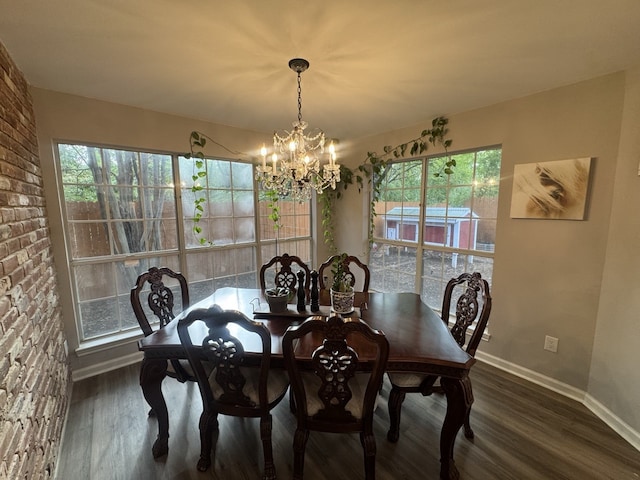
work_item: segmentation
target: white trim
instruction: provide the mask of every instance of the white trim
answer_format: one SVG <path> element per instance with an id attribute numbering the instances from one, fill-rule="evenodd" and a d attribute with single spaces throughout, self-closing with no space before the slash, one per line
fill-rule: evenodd
<path id="1" fill-rule="evenodd" d="M 549 377 L 491 355 L 478 351 L 476 351 L 476 358 L 488 364 L 548 389 L 584 404 L 586 392 Z"/>
<path id="2" fill-rule="evenodd" d="M 142 332 L 138 328 L 119 333 L 80 343 L 79 347 L 75 350 L 75 354 L 79 357 L 93 354 L 98 352 L 110 350 L 115 347 L 136 343 L 139 339 L 143 338 Z"/>
<path id="3" fill-rule="evenodd" d="M 68 420 L 72 402 L 73 394 L 73 381 L 68 383 L 67 394 L 67 404 L 65 412 L 63 419 L 63 425 L 59 440 L 56 459 L 60 459 L 63 446 L 63 442 L 66 434 Z M 53 475 L 51 478 L 55 479 L 59 478 L 58 475 L 58 468 L 62 462 L 57 461 L 54 468 Z"/>
<path id="4" fill-rule="evenodd" d="M 585 398 L 584 405 L 616 432 L 640 452 L 640 433 L 631 428 L 627 423 L 622 420 L 589 394 L 587 394 Z"/>
<path id="5" fill-rule="evenodd" d="M 640 452 L 640 433 L 632 428 L 625 422 L 589 394 L 581 390 L 531 370 L 503 360 L 497 357 L 479 351 L 475 354 L 477 359 L 495 367 L 572 399 L 581 403 L 635 448 Z"/>
<path id="6" fill-rule="evenodd" d="M 72 371 L 72 381 L 74 382 L 124 367 L 133 364 L 137 363 L 142 361 L 143 356 L 143 352 L 136 352 L 116 358 L 111 360 L 87 367 Z"/>

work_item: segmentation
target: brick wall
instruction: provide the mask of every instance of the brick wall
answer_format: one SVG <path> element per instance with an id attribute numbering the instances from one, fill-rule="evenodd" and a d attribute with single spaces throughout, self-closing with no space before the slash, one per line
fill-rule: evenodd
<path id="1" fill-rule="evenodd" d="M 53 477 L 70 390 L 70 374 L 64 347 L 64 334 L 51 249 L 51 241 L 44 198 L 33 109 L 26 81 L 0 42 L 0 479 L 40 479 Z"/>

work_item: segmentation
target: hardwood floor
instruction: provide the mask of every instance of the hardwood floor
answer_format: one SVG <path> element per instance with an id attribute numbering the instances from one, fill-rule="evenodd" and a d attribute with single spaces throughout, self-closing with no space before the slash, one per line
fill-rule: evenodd
<path id="1" fill-rule="evenodd" d="M 260 479 L 262 459 L 258 420 L 219 416 L 220 430 L 215 443 L 212 468 L 203 474 L 196 471 L 199 454 L 198 420 L 202 405 L 196 386 L 166 379 L 163 388 L 170 414 L 169 455 L 154 462 L 150 449 L 158 431 L 155 419 L 147 417 L 148 409 L 138 383 L 139 366 L 135 365 L 75 383 L 56 476 L 56 480 L 115 480 Z M 459 433 L 455 448 L 455 461 L 463 480 L 527 479 L 625 480 L 640 479 L 640 453 L 579 403 L 478 361 L 471 371 L 475 399 L 471 420 L 476 436 L 472 443 Z M 423 397 L 418 394 L 408 395 L 403 405 L 400 438 L 397 444 L 387 442 L 388 415 L 386 407 L 389 385 L 385 382 L 381 405 L 376 412 L 375 427 L 377 446 L 377 479 L 437 479 L 439 470 L 439 434 L 446 407 L 446 399 L 441 396 Z M 305 462 L 305 480 L 352 479 L 364 478 L 362 451 L 358 435 L 338 435 L 311 432 Z M 273 446 L 278 478 L 287 479 L 292 477 L 292 446 L 295 421 L 286 398 L 273 412 Z"/>

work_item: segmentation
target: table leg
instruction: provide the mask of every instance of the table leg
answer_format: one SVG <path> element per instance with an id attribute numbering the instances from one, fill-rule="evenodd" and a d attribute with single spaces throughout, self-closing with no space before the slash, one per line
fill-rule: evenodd
<path id="1" fill-rule="evenodd" d="M 453 480 L 459 478 L 459 473 L 455 465 L 453 458 L 454 445 L 457 434 L 464 422 L 467 412 L 473 402 L 473 397 L 470 380 L 467 374 L 461 379 L 457 379 L 441 377 L 441 385 L 447 397 L 447 410 L 441 433 L 440 444 L 441 461 L 440 480 Z"/>
<path id="2" fill-rule="evenodd" d="M 150 359 L 144 358 L 142 362 L 140 376 L 140 383 L 145 399 L 150 406 L 156 417 L 158 422 L 158 436 L 152 448 L 153 457 L 156 458 L 162 457 L 168 453 L 169 424 L 167 407 L 161 389 L 162 382 L 166 375 L 167 365 L 167 359 Z"/>

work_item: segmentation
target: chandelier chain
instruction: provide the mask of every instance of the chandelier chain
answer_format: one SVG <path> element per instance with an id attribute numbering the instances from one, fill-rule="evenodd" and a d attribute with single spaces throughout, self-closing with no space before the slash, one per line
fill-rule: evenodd
<path id="1" fill-rule="evenodd" d="M 298 70 L 297 77 L 297 84 L 298 104 L 298 122 L 300 123 L 302 120 L 301 107 L 302 109 L 301 96 L 301 74 Z"/>

